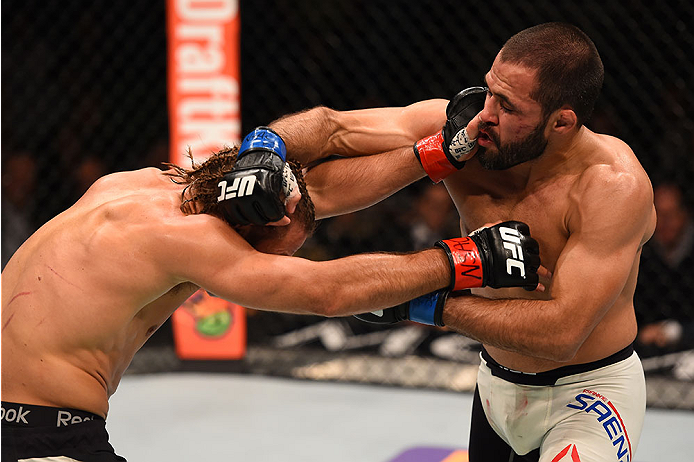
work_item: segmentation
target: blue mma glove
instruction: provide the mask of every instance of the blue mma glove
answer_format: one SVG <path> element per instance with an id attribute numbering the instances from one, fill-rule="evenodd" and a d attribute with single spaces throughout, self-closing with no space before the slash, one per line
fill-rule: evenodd
<path id="1" fill-rule="evenodd" d="M 439 290 L 419 297 L 398 306 L 372 312 L 354 315 L 354 317 L 363 321 L 376 324 L 392 324 L 403 321 L 409 320 L 424 324 L 439 326 L 444 326 L 442 318 L 443 310 L 449 291 L 447 290 Z"/>
<path id="2" fill-rule="evenodd" d="M 239 149 L 238 157 L 234 168 L 219 181 L 220 194 L 218 200 L 224 217 L 231 225 L 246 225 L 250 224 L 261 225 L 280 220 L 285 214 L 284 201 L 297 186 L 297 182 L 286 160 L 286 148 L 283 140 L 275 131 L 267 127 L 258 127 L 245 137 Z"/>

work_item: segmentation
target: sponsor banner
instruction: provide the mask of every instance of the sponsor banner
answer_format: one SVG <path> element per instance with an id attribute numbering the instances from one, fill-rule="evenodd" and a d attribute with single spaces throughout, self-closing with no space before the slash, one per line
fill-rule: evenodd
<path id="1" fill-rule="evenodd" d="M 180 165 L 186 165 L 186 152 L 190 149 L 197 160 L 202 160 L 223 146 L 238 143 L 241 137 L 240 98 L 239 35 L 240 21 L 237 0 L 167 0 L 168 65 L 168 97 L 170 124 L 170 161 Z"/>
<path id="2" fill-rule="evenodd" d="M 220 148 L 238 143 L 241 139 L 239 45 L 240 20 L 238 0 L 167 0 L 168 70 L 168 96 L 170 128 L 170 162 L 186 167 L 191 165 L 186 156 L 189 149 L 198 163 Z M 245 310 L 237 305 L 212 297 L 203 291 L 197 291 L 172 317 L 176 350 L 181 359 L 238 359 L 244 356 L 246 339 Z M 253 185 L 243 185 L 248 189 Z"/>

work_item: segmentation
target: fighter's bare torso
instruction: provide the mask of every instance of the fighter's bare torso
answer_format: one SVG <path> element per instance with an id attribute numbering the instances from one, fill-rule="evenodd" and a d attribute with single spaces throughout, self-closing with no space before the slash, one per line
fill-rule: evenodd
<path id="1" fill-rule="evenodd" d="M 49 222 L 23 244 L 2 272 L 2 398 L 7 401 L 81 409 L 105 416 L 108 410 L 108 398 L 115 390 L 123 373 L 135 353 L 146 340 L 197 287 L 190 283 L 178 281 L 165 274 L 148 259 L 138 255 L 152 251 L 147 242 L 165 221 L 183 219 L 183 215 L 179 209 L 181 186 L 174 184 L 157 169 L 147 169 L 110 175 L 98 180 L 76 204 Z"/>
<path id="2" fill-rule="evenodd" d="M 540 243 L 542 264 L 553 272 L 571 234 L 579 231 L 591 217 L 586 215 L 584 201 L 601 200 L 601 206 L 611 207 L 610 197 L 604 197 L 613 191 L 612 187 L 599 191 L 605 185 L 622 181 L 626 178 L 639 189 L 650 191 L 650 183 L 645 173 L 629 148 L 616 138 L 596 134 L 583 127 L 577 142 L 566 156 L 560 159 L 549 159 L 543 157 L 507 170 L 495 171 L 485 170 L 473 159 L 460 171 L 446 179 L 445 183 L 461 216 L 461 227 L 464 234 L 488 223 L 509 220 L 519 220 L 529 224 L 532 234 Z M 618 296 L 592 331 L 570 362 L 559 362 L 530 356 L 489 345 L 485 346 L 495 360 L 509 368 L 526 372 L 539 372 L 570 364 L 585 363 L 603 358 L 625 347 L 634 340 L 637 328 L 632 302 L 636 280 L 641 246 L 651 237 L 655 224 L 655 215 L 651 205 L 651 214 L 641 232 L 639 250 L 633 258 L 631 271 Z M 522 289 L 479 289 L 472 292 L 488 298 L 552 298 L 552 292 L 550 284 L 547 292 L 529 292 Z"/>
<path id="3" fill-rule="evenodd" d="M 40 228 L 15 253 L 2 273 L 2 396 L 5 401 L 79 409 L 106 416 L 109 400 L 136 351 L 188 296 L 200 286 L 224 299 L 246 307 L 302 314 L 342 316 L 393 306 L 445 286 L 450 278 L 448 262 L 442 251 L 431 249 L 406 255 L 384 254 L 365 254 L 337 260 L 317 261 L 291 257 L 307 238 L 310 223 L 291 213 L 291 222 L 278 233 L 250 226 L 233 228 L 223 220 L 207 213 L 183 214 L 180 209 L 182 185 L 173 183 L 165 173 L 153 168 L 109 175 L 97 181 L 77 203 Z"/>

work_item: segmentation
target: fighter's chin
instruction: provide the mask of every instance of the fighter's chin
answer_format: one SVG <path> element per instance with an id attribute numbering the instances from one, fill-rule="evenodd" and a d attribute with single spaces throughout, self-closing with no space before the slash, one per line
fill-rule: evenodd
<path id="1" fill-rule="evenodd" d="M 491 148 L 487 148 L 480 146 L 479 147 L 475 157 L 481 166 L 486 170 L 499 170 L 500 168 L 498 160 L 499 153 L 497 149 L 492 144 Z"/>
<path id="2" fill-rule="evenodd" d="M 485 170 L 491 170 L 495 171 L 506 170 L 511 168 L 523 162 L 519 161 L 501 161 L 495 157 L 489 156 L 478 156 L 477 157 L 480 164 Z"/>

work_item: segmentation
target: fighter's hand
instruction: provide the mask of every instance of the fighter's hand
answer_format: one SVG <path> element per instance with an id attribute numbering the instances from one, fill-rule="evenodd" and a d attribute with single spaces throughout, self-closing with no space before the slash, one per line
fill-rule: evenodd
<path id="1" fill-rule="evenodd" d="M 261 225 L 285 225 L 291 221 L 286 215 L 285 204 L 290 214 L 300 197 L 297 181 L 286 161 L 286 149 L 283 141 L 279 135 L 268 127 L 258 127 L 245 137 L 239 149 L 238 158 L 233 170 L 225 175 L 219 182 L 220 194 L 217 198 L 223 214 L 228 223 L 242 225 L 252 224 Z"/>
<path id="2" fill-rule="evenodd" d="M 476 153 L 476 137 L 478 132 L 476 121 L 469 133 L 466 128 L 470 123 L 484 107 L 487 91 L 487 87 L 471 87 L 460 92 L 451 99 L 446 109 L 447 120 L 441 132 L 419 140 L 414 146 L 414 152 L 428 176 L 435 182 L 439 182 L 447 176 L 463 167 L 466 161 Z"/>
<path id="3" fill-rule="evenodd" d="M 449 293 L 449 290 L 440 290 L 422 296 L 398 306 L 368 313 L 358 314 L 354 316 L 363 321 L 376 324 L 393 324 L 398 322 L 410 320 L 424 324 L 440 326 L 444 326 L 442 315 L 444 306 Z"/>
<path id="4" fill-rule="evenodd" d="M 463 164 L 473 156 L 477 147 L 478 122 L 476 117 L 484 107 L 487 91 L 487 87 L 471 87 L 460 92 L 451 99 L 446 109 L 447 121 L 443 129 L 444 148 L 448 154 L 458 162 Z"/>
<path id="5" fill-rule="evenodd" d="M 522 287 L 529 291 L 538 290 L 542 291 L 544 287 L 540 288 L 539 275 L 549 276 L 549 272 L 540 266 L 539 246 L 536 240 L 531 237 L 528 225 L 517 221 L 508 221 L 489 227 L 480 228 L 466 237 L 440 241 L 435 244 L 445 250 L 451 266 L 451 281 L 449 289 L 454 291 L 477 287 L 490 287 L 494 288 L 511 287 Z"/>

